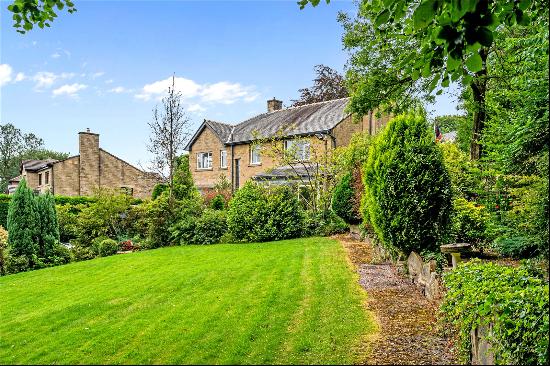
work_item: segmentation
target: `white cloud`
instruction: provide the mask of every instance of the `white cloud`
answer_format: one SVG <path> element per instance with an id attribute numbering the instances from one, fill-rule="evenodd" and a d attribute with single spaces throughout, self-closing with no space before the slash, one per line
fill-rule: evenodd
<path id="1" fill-rule="evenodd" d="M 198 104 L 192 104 L 187 107 L 187 111 L 192 112 L 193 112 L 197 113 L 206 111 L 206 109 L 200 105 Z"/>
<path id="2" fill-rule="evenodd" d="M 107 84 L 110 84 L 114 82 L 114 80 L 112 79 L 107 79 L 109 80 L 105 80 L 106 85 Z"/>
<path id="3" fill-rule="evenodd" d="M 121 86 L 119 86 L 114 88 L 113 88 L 109 90 L 109 92 L 118 94 L 126 92 L 129 90 Z"/>
<path id="4" fill-rule="evenodd" d="M 104 75 L 106 73 L 104 72 L 97 72 L 91 75 L 92 79 L 95 79 Z"/>
<path id="5" fill-rule="evenodd" d="M 78 95 L 77 93 L 81 90 L 87 89 L 87 85 L 83 84 L 73 83 L 75 84 L 66 84 L 58 88 L 53 90 L 53 95 L 56 96 L 66 95 L 72 97 L 77 97 Z"/>
<path id="6" fill-rule="evenodd" d="M 180 77 L 176 77 L 174 82 L 176 91 L 181 92 L 184 99 L 197 99 L 202 102 L 213 103 L 231 104 L 241 100 L 248 102 L 255 100 L 258 96 L 258 94 L 253 86 L 244 86 L 238 83 L 234 83 L 223 81 L 212 84 L 200 84 L 192 80 Z M 172 84 L 172 77 L 151 83 L 144 86 L 139 93 L 135 95 L 136 98 L 146 101 L 153 99 L 159 99 L 167 93 Z M 200 106 L 199 104 L 192 105 Z"/>
<path id="7" fill-rule="evenodd" d="M 57 52 L 53 53 L 50 57 L 56 59 L 60 57 L 62 57 L 60 56 L 62 55 Z"/>
<path id="8" fill-rule="evenodd" d="M 238 83 L 231 83 L 223 81 L 210 85 L 205 85 L 201 93 L 202 99 L 208 102 L 216 102 L 224 104 L 230 104 L 234 103 L 240 99 L 247 101 L 251 101 L 257 98 L 252 87 L 245 87 Z"/>
<path id="9" fill-rule="evenodd" d="M 14 81 L 17 82 L 25 80 L 28 77 L 22 72 L 18 72 L 16 76 Z"/>
<path id="10" fill-rule="evenodd" d="M 12 80 L 12 74 L 13 70 L 11 66 L 8 64 L 0 64 L 0 86 L 2 86 L 8 83 Z"/>
<path id="11" fill-rule="evenodd" d="M 57 80 L 69 79 L 75 76 L 74 73 L 65 73 L 57 74 L 50 72 L 37 72 L 32 78 L 33 81 L 35 81 L 35 89 L 39 90 L 44 88 L 48 88 L 52 86 Z"/>

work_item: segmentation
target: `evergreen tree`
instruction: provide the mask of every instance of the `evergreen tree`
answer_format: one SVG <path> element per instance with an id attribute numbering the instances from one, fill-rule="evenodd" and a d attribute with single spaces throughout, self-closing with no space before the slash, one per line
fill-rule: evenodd
<path id="1" fill-rule="evenodd" d="M 47 193 L 36 197 L 37 216 L 39 217 L 39 226 L 40 230 L 39 235 L 39 257 L 46 258 L 46 259 L 50 258 L 53 254 L 55 244 L 60 240 L 59 228 L 58 223 L 54 197 L 49 192 Z"/>
<path id="2" fill-rule="evenodd" d="M 37 211 L 35 199 L 33 192 L 27 185 L 25 179 L 22 179 L 10 202 L 8 213 L 8 234 L 9 232 L 8 242 L 12 255 L 19 256 L 24 256 L 28 258 L 32 267 L 35 263 L 34 261 L 38 252 L 38 243 L 37 236 L 39 228 Z"/>

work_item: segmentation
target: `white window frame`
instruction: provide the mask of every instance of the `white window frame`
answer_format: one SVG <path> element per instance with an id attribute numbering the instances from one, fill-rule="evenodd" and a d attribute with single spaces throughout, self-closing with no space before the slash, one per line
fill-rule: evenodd
<path id="1" fill-rule="evenodd" d="M 250 165 L 260 165 L 261 163 L 261 146 L 259 145 L 250 145 L 250 158 L 249 156 L 250 161 Z M 255 158 L 256 156 L 256 160 Z"/>
<path id="2" fill-rule="evenodd" d="M 285 140 L 284 145 L 285 151 L 291 150 L 294 154 L 294 159 L 297 161 L 309 161 L 311 157 L 311 150 L 310 152 L 311 146 L 310 141 L 306 140 Z"/>
<path id="3" fill-rule="evenodd" d="M 227 152 L 224 148 L 224 150 L 220 150 L 220 168 L 224 168 L 225 170 L 228 166 L 227 165 Z"/>
<path id="4" fill-rule="evenodd" d="M 207 170 L 212 169 L 212 152 L 200 152 L 198 153 L 197 154 L 197 169 L 200 170 Z M 206 155 L 206 166 L 204 166 L 204 155 Z"/>

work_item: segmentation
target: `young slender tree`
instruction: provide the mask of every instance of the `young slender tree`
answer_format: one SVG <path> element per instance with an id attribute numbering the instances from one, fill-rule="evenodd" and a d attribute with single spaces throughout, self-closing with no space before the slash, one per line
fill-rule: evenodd
<path id="1" fill-rule="evenodd" d="M 192 132 L 191 127 L 191 121 L 187 116 L 184 109 L 181 91 L 176 91 L 175 84 L 175 78 L 173 75 L 172 82 L 172 86 L 168 88 L 167 96 L 162 99 L 161 106 L 156 106 L 153 110 L 153 117 L 149 124 L 151 135 L 147 147 L 154 157 L 152 161 L 152 168 L 168 182 L 170 199 L 172 200 L 174 188 L 174 176 L 178 156 L 191 136 Z"/>

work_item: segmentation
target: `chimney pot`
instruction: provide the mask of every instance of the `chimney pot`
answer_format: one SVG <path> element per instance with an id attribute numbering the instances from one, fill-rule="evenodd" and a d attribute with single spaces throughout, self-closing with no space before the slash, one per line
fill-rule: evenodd
<path id="1" fill-rule="evenodd" d="M 268 100 L 267 103 L 267 108 L 268 112 L 272 112 L 274 111 L 281 110 L 282 108 L 282 101 L 278 100 L 274 97 L 272 100 Z"/>

